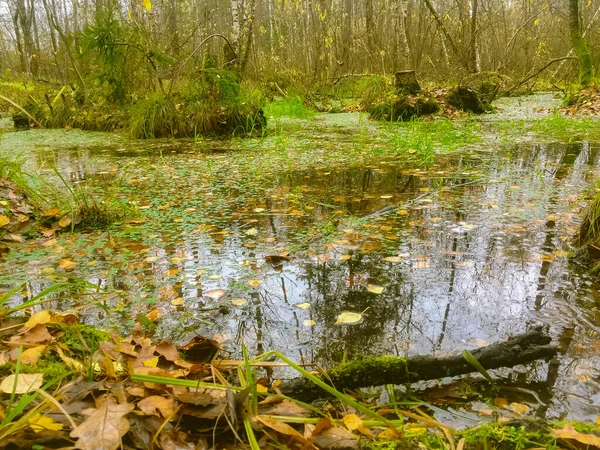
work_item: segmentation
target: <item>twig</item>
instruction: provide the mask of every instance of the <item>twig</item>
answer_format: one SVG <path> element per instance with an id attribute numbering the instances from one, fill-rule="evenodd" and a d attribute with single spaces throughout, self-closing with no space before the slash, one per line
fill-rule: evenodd
<path id="1" fill-rule="evenodd" d="M 572 60 L 577 58 L 573 56 L 565 56 L 567 57 L 555 58 L 548 62 L 541 68 L 533 74 L 526 77 L 518 83 L 515 86 L 508 90 L 508 93 L 511 93 L 518 88 L 531 79 L 535 77 L 554 63 L 557 62 L 571 59 Z"/>

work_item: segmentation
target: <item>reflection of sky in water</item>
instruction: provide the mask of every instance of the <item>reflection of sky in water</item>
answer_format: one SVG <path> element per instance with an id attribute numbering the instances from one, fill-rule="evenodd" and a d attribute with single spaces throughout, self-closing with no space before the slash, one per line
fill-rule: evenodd
<path id="1" fill-rule="evenodd" d="M 368 354 L 433 354 L 474 347 L 478 339 L 492 342 L 520 332 L 532 324 L 543 323 L 568 346 L 560 367 L 557 394 L 549 411 L 570 409 L 581 418 L 594 414 L 592 405 L 600 406 L 598 376 L 600 318 L 594 282 L 562 253 L 576 226 L 571 211 L 582 192 L 598 177 L 598 147 L 574 145 L 537 145 L 517 149 L 492 157 L 452 159 L 430 168 L 411 168 L 387 156 L 367 167 L 333 168 L 324 167 L 274 175 L 260 188 L 247 183 L 247 191 L 229 184 L 236 172 L 214 171 L 218 181 L 206 188 L 182 179 L 180 186 L 171 190 L 173 217 L 180 217 L 184 208 L 203 210 L 226 191 L 237 198 L 236 208 L 224 205 L 228 234 L 218 234 L 220 228 L 197 231 L 199 223 L 183 224 L 176 230 L 157 227 L 154 241 L 115 236 L 111 248 L 106 233 L 67 238 L 63 246 L 72 254 L 85 247 L 96 264 L 76 269 L 94 284 L 123 291 L 120 301 L 113 301 L 113 309 L 123 308 L 123 322 L 157 307 L 164 312 L 156 335 L 184 340 L 197 333 L 226 335 L 235 340 L 243 338 L 253 354 L 275 348 L 298 360 L 326 365 L 346 357 Z M 45 154 L 75 181 L 87 178 L 110 181 L 114 159 L 95 150 Z M 5 276 L 18 263 L 31 278 L 29 290 L 34 293 L 48 283 L 40 277 L 42 268 L 53 256 L 9 261 L 0 271 Z M 249 299 L 244 307 L 232 307 L 227 315 L 217 315 L 215 302 L 202 298 L 202 292 L 217 287 L 228 291 L 222 302 L 239 296 Z M 156 156 L 126 154 L 117 166 L 131 177 L 153 176 L 137 167 L 140 161 L 155 162 Z M 289 241 L 296 245 L 308 242 L 319 250 L 306 257 L 297 249 L 276 268 L 263 257 L 287 251 Z M 309 231 L 327 221 L 339 229 L 352 229 L 334 235 L 329 243 L 314 243 Z M 362 323 L 352 326 L 334 326 L 335 318 L 343 311 L 364 312 Z M 377 216 L 358 224 L 353 218 L 370 215 L 391 204 L 407 213 Z M 140 185 L 138 193 L 149 198 L 164 185 L 156 181 Z M 553 378 L 544 365 L 537 364 L 531 379 Z M 167 156 L 172 165 L 193 164 L 185 154 Z M 385 287 L 383 295 L 370 294 L 366 288 L 369 283 Z M 305 217 L 289 212 L 307 205 L 314 207 Z M 245 288 L 248 278 L 264 281 L 258 288 Z M 185 307 L 173 307 L 168 300 L 183 296 Z M 98 310 L 88 320 L 101 322 L 106 313 Z M 385 262 L 383 256 L 403 255 L 400 262 Z M 227 169 L 227 157 L 216 156 L 215 163 Z M 304 311 L 295 306 L 304 301 L 312 305 Z M 251 227 L 259 230 L 256 237 L 245 234 Z M 150 305 L 129 299 L 151 299 Z M 268 213 L 251 214 L 257 206 Z M 338 260 L 344 254 L 352 254 L 350 260 Z M 315 326 L 305 326 L 306 320 L 314 320 Z M 190 192 L 204 193 L 196 199 Z M 215 321 L 208 327 L 202 320 Z"/>

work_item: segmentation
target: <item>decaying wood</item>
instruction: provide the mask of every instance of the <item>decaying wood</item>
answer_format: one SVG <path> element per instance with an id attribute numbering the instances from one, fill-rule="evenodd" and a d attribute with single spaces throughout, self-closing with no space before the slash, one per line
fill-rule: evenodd
<path id="1" fill-rule="evenodd" d="M 349 362 L 328 371 L 325 379 L 329 379 L 334 387 L 339 390 L 394 384 L 401 384 L 457 376 L 477 371 L 460 353 L 444 357 L 426 356 L 414 356 L 406 358 L 388 357 L 373 357 Z M 486 370 L 525 364 L 537 360 L 548 360 L 556 354 L 557 347 L 551 344 L 551 338 L 542 331 L 542 327 L 536 327 L 524 333 L 510 338 L 504 342 L 499 342 L 470 352 Z M 326 392 L 303 377 L 284 382 L 279 386 L 283 394 L 305 401 L 312 401 L 325 396 Z"/>
<path id="2" fill-rule="evenodd" d="M 395 73 L 395 88 L 407 94 L 415 94 L 420 92 L 421 88 L 416 76 L 416 72 L 413 70 L 405 70 L 403 71 L 399 71 Z"/>

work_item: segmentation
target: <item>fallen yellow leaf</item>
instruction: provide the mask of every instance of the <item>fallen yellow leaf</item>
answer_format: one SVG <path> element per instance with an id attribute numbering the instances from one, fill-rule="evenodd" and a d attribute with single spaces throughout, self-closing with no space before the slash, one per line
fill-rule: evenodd
<path id="1" fill-rule="evenodd" d="M 374 284 L 370 284 L 367 286 L 367 290 L 372 293 L 380 295 L 378 294 L 381 294 L 383 292 L 384 288 L 383 286 L 373 285 Z"/>
<path id="2" fill-rule="evenodd" d="M 59 423 L 55 422 L 51 418 L 47 416 L 42 416 L 39 412 L 29 419 L 29 424 L 33 431 L 37 433 L 47 430 L 58 431 L 62 429 L 63 425 Z"/>
<path id="3" fill-rule="evenodd" d="M 342 312 L 337 318 L 335 324 L 342 324 L 340 325 L 349 324 L 354 324 L 359 323 L 362 319 L 362 314 L 360 313 L 348 312 Z"/>
<path id="4" fill-rule="evenodd" d="M 68 259 L 62 259 L 59 264 L 59 267 L 65 270 L 70 270 L 77 266 L 77 263 L 72 261 Z"/>
<path id="5" fill-rule="evenodd" d="M 343 421 L 346 427 L 351 431 L 358 430 L 356 429 L 360 428 L 363 424 L 362 420 L 356 415 L 354 414 L 348 414 L 344 416 L 343 417 Z"/>
<path id="6" fill-rule="evenodd" d="M 44 324 L 50 322 L 52 315 L 50 311 L 46 310 L 43 310 L 38 312 L 31 316 L 24 326 L 28 328 L 32 328 L 39 324 Z"/>

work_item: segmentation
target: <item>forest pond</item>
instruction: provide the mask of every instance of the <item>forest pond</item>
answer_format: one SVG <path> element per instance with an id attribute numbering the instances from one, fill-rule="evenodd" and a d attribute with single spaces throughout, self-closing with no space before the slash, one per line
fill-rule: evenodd
<path id="1" fill-rule="evenodd" d="M 71 261 L 68 274 L 86 279 L 97 285 L 100 304 L 85 309 L 84 321 L 129 332 L 140 314 L 150 314 L 156 323 L 155 336 L 184 343 L 197 334 L 219 340 L 225 349 L 237 353 L 243 340 L 252 355 L 275 348 L 298 362 L 316 362 L 326 367 L 345 358 L 366 355 L 440 354 L 486 345 L 541 323 L 562 346 L 559 369 L 550 370 L 543 361 L 511 374 L 526 386 L 541 386 L 544 415 L 557 418 L 567 411 L 572 419 L 594 420 L 600 405 L 600 295 L 597 281 L 567 257 L 579 219 L 577 206 L 585 192 L 600 176 L 600 145 L 591 143 L 491 144 L 434 159 L 386 148 L 387 140 L 369 136 L 369 125 L 352 116 L 354 122 L 342 123 L 323 117 L 272 136 L 244 141 L 132 141 L 99 133 L 39 130 L 4 134 L 1 147 L 26 152 L 28 163 L 52 180 L 54 166 L 73 184 L 91 183 L 94 188 L 135 203 L 141 216 L 101 231 L 64 234 L 23 244 L 0 261 L 0 288 L 7 291 L 18 281 L 28 282 L 24 296 L 33 295 L 66 271 L 60 261 Z M 88 298 L 58 298 L 50 307 L 65 311 L 90 302 Z M 362 313 L 362 321 L 351 325 L 335 324 L 342 312 Z"/>

